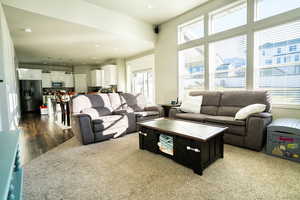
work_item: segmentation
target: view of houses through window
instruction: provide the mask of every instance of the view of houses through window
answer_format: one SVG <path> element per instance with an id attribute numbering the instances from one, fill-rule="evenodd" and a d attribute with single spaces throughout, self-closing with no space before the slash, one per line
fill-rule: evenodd
<path id="1" fill-rule="evenodd" d="M 256 53 L 255 62 L 256 82 L 256 88 L 269 90 L 272 94 L 274 103 L 275 102 L 285 101 L 283 103 L 291 103 L 295 102 L 300 103 L 300 59 L 299 61 L 300 53 L 300 21 L 290 23 L 264 30 L 255 33 Z"/>
<path id="2" fill-rule="evenodd" d="M 210 44 L 210 52 L 209 56 L 211 57 L 210 70 L 211 74 L 210 78 L 213 83 L 213 89 L 220 90 L 231 89 L 229 90 L 245 88 L 246 86 L 246 45 L 247 43 L 245 34 L 244 36 L 240 36 L 224 40 L 215 42 Z"/>
<path id="3" fill-rule="evenodd" d="M 208 42 L 208 44 L 197 42 L 197 46 L 187 49 L 180 50 L 178 53 L 179 59 L 179 93 L 182 94 L 188 91 L 197 89 L 224 90 L 247 89 L 247 77 L 253 78 L 253 82 L 251 88 L 271 91 L 273 99 L 273 103 L 282 104 L 300 104 L 300 21 L 293 21 L 257 31 L 252 31 L 254 51 L 253 57 L 247 55 L 248 49 L 247 32 L 243 35 L 229 37 L 225 39 Z M 245 1 L 236 1 L 238 2 L 220 9 L 209 13 L 208 24 L 214 28 L 219 27 L 215 24 L 226 24 L 226 27 L 222 27 L 211 31 L 218 32 L 229 29 L 238 25 L 241 26 L 247 11 L 247 6 Z M 256 3 L 254 13 L 254 25 L 245 24 L 248 26 L 255 26 L 256 20 L 262 19 L 300 7 L 299 0 L 290 1 L 280 9 L 275 9 L 276 6 L 279 7 L 284 4 L 282 0 L 275 1 L 265 0 L 256 0 L 251 3 Z M 253 69 L 254 74 L 247 76 L 248 69 L 247 63 L 247 59 L 252 59 L 254 64 Z M 271 8 L 266 15 L 262 15 L 263 8 L 268 8 L 269 4 Z M 209 80 L 205 79 L 205 72 L 209 67 Z M 212 37 L 209 33 L 203 36 L 210 41 Z M 235 22 L 231 16 L 243 16 L 243 19 L 237 17 Z M 204 52 L 205 45 L 208 45 L 209 52 Z M 206 81 L 210 83 L 208 88 L 204 87 Z M 209 61 L 205 62 L 206 57 Z M 181 34 L 178 28 L 178 34 Z M 204 63 L 208 63 L 206 67 Z"/>
<path id="4" fill-rule="evenodd" d="M 181 81 L 179 85 L 181 87 L 179 91 L 183 92 L 187 90 L 200 89 L 204 89 L 204 47 L 202 46 L 198 46 L 193 48 L 183 50 L 179 52 L 179 67 L 180 65 L 179 70 L 180 81 Z M 184 95 L 186 94 L 180 94 L 180 96 Z"/>

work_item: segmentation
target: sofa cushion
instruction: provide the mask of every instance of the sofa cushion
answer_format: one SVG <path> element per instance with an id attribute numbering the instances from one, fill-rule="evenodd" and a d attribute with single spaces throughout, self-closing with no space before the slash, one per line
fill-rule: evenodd
<path id="1" fill-rule="evenodd" d="M 236 120 L 232 117 L 226 116 L 213 116 L 207 115 L 205 119 L 205 121 L 219 123 L 223 124 L 227 124 L 239 126 L 245 126 L 246 124 L 247 123 L 243 120 Z"/>
<path id="2" fill-rule="evenodd" d="M 249 105 L 240 109 L 236 114 L 235 116 L 235 120 L 243 120 L 247 119 L 250 115 L 257 113 L 261 113 L 262 112 L 266 109 L 266 105 L 262 104 L 252 104 L 250 105 Z"/>
<path id="3" fill-rule="evenodd" d="M 201 108 L 201 112 L 199 113 L 204 114 L 213 115 L 217 115 L 218 105 L 219 107 L 221 96 L 221 92 L 209 91 L 193 91 L 195 92 L 190 92 L 190 95 L 193 96 L 203 96 L 202 104 Z"/>
<path id="4" fill-rule="evenodd" d="M 153 116 L 138 117 L 137 117 L 136 121 L 139 122 L 141 122 L 147 120 L 157 119 L 159 117 L 156 115 L 151 115 Z"/>
<path id="5" fill-rule="evenodd" d="M 125 115 L 111 115 L 107 116 L 103 116 L 99 117 L 96 119 L 92 120 L 93 128 L 94 132 L 99 132 L 105 130 L 109 128 L 110 129 L 115 129 L 123 127 L 128 128 L 128 117 Z"/>
<path id="6" fill-rule="evenodd" d="M 188 120 L 203 122 L 204 122 L 204 121 L 209 115 L 197 113 L 176 113 L 175 116 L 177 118 Z"/>
<path id="7" fill-rule="evenodd" d="M 246 126 L 242 126 L 236 125 L 226 124 L 214 122 L 205 121 L 205 123 L 212 125 L 220 126 L 224 126 L 228 128 L 225 133 L 225 135 L 229 135 L 228 134 L 232 135 L 241 136 L 245 136 L 246 134 Z"/>
<path id="8" fill-rule="evenodd" d="M 102 116 L 111 115 L 112 113 L 108 108 L 102 107 L 95 107 L 93 108 L 85 108 L 85 109 L 81 111 L 81 113 L 88 114 L 91 118 L 92 120 Z"/>
<path id="9" fill-rule="evenodd" d="M 205 106 L 219 106 L 220 102 L 221 94 L 221 92 L 209 91 L 193 91 L 195 92 L 190 92 L 190 96 L 203 96 L 203 98 L 202 105 Z"/>
<path id="10" fill-rule="evenodd" d="M 158 111 L 144 111 L 140 112 L 134 112 L 134 115 L 135 113 L 137 117 L 143 117 L 152 116 L 156 116 L 160 114 Z"/>
<path id="11" fill-rule="evenodd" d="M 253 104 L 265 104 L 266 106 L 266 110 L 264 111 L 268 112 L 270 111 L 271 103 L 270 94 L 266 91 L 226 91 L 228 92 L 223 92 L 221 97 L 220 106 L 227 106 L 240 107 L 244 107 Z"/>
<path id="12" fill-rule="evenodd" d="M 229 116 L 234 117 L 236 114 L 242 107 L 236 106 L 223 106 L 219 107 L 217 111 L 218 111 L 217 114 L 217 115 L 222 116 Z"/>
<path id="13" fill-rule="evenodd" d="M 188 95 L 184 97 L 180 106 L 180 110 L 184 112 L 193 113 L 200 113 L 203 97 L 204 96 L 188 96 Z"/>
<path id="14" fill-rule="evenodd" d="M 79 95 L 72 97 L 72 103 L 71 101 L 72 107 L 72 112 L 75 114 L 77 114 L 87 108 L 100 107 L 104 107 L 112 111 L 110 101 L 107 94 L 88 94 L 86 95 Z"/>
<path id="15" fill-rule="evenodd" d="M 108 94 L 112 109 L 114 110 L 112 111 L 121 110 L 123 109 L 122 100 L 122 99 L 118 93 L 110 93 Z M 124 105 L 124 102 L 123 103 Z"/>
<path id="16" fill-rule="evenodd" d="M 143 111 L 146 105 L 146 101 L 144 96 L 141 94 L 121 93 L 123 94 L 119 94 L 124 98 L 123 110 L 124 109 L 128 110 L 128 112 L 133 112 L 131 111 L 139 112 Z"/>
<path id="17" fill-rule="evenodd" d="M 213 115 L 217 115 L 218 107 L 216 106 L 203 106 L 202 104 L 201 108 L 201 112 L 200 113 L 204 114 Z"/>

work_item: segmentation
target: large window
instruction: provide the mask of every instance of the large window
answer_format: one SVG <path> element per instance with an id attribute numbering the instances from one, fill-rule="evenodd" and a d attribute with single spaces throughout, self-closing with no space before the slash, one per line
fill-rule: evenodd
<path id="1" fill-rule="evenodd" d="M 246 48 L 247 44 L 246 40 L 246 36 L 240 36 L 216 42 L 210 44 L 210 55 L 209 53 L 210 61 L 210 67 L 211 65 L 210 72 L 211 74 L 209 79 L 213 82 L 213 86 L 215 90 L 238 89 L 245 88 L 246 82 Z"/>
<path id="2" fill-rule="evenodd" d="M 265 18 L 279 14 L 296 8 L 300 7 L 300 0 L 255 0 L 256 2 L 256 20 L 264 19 Z"/>
<path id="3" fill-rule="evenodd" d="M 178 73 L 179 79 L 179 91 L 180 97 L 185 91 L 196 90 L 234 90 L 257 89 L 270 91 L 274 104 L 298 104 L 300 107 L 300 11 L 300 0 L 236 0 L 234 1 L 212 1 L 206 6 L 199 8 L 199 12 L 203 17 L 188 22 L 178 26 L 179 44 L 178 42 L 179 69 Z M 197 12 L 198 8 L 189 14 L 189 16 Z"/>
<path id="4" fill-rule="evenodd" d="M 222 8 L 211 13 L 210 14 L 210 33 L 217 33 L 223 31 L 246 24 L 247 20 L 247 6 L 246 1 L 238 1 L 238 2 Z"/>
<path id="5" fill-rule="evenodd" d="M 154 103 L 154 96 L 153 91 L 154 93 L 153 82 L 153 75 L 152 70 L 144 70 L 146 71 L 141 71 L 133 72 L 132 74 L 132 78 L 131 91 L 134 93 L 140 93 L 144 95 L 147 101 L 147 105 L 148 103 L 150 105 Z"/>
<path id="6" fill-rule="evenodd" d="M 300 66 L 300 61 L 296 58 L 300 52 L 300 20 L 292 23 L 286 24 L 260 31 L 255 33 L 255 47 L 256 54 L 255 58 L 256 88 L 269 90 L 272 94 L 274 103 L 285 104 L 300 104 L 300 76 L 299 72 Z M 276 60 L 276 64 L 272 65 L 266 65 L 264 62 L 265 59 Z M 264 56 L 259 52 L 264 51 L 270 52 L 267 56 Z M 278 49 L 282 49 L 279 55 L 278 53 Z M 291 59 L 292 56 L 295 59 Z"/>
<path id="7" fill-rule="evenodd" d="M 204 50 L 203 46 L 198 46 L 196 47 L 180 51 L 179 54 L 179 87 L 181 92 L 180 96 L 184 95 L 185 92 L 193 90 L 199 90 L 204 89 Z"/>
<path id="8" fill-rule="evenodd" d="M 179 26 L 178 27 L 178 43 L 180 44 L 197 39 L 199 39 L 203 37 L 204 35 L 204 24 L 203 17 L 201 17 L 194 20 L 188 22 Z"/>

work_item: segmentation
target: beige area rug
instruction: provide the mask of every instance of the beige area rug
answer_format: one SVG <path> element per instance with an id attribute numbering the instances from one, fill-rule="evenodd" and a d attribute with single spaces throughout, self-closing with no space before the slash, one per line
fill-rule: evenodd
<path id="1" fill-rule="evenodd" d="M 193 171 L 162 156 L 138 149 L 138 137 L 136 133 L 121 138 L 81 147 L 75 137 L 24 166 L 24 200 L 113 200 L 117 199 L 144 200 L 172 200 L 176 199 L 181 200 L 220 200 L 224 199 L 237 200 L 249 199 L 283 200 L 300 200 L 300 164 L 266 155 L 265 154 L 228 145 L 225 145 L 225 158 L 217 161 L 205 170 L 203 176 L 195 175 Z"/>

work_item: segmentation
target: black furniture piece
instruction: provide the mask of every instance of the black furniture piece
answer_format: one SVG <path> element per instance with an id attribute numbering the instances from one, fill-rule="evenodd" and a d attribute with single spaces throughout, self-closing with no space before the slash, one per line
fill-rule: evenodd
<path id="1" fill-rule="evenodd" d="M 180 106 L 179 104 L 163 104 L 159 105 L 162 106 L 164 110 L 164 117 L 169 117 L 169 112 L 171 108 L 176 108 Z"/>
<path id="2" fill-rule="evenodd" d="M 223 158 L 224 152 L 224 146 L 223 137 L 224 131 L 228 128 L 224 127 L 213 126 L 200 123 L 184 121 L 182 120 L 173 120 L 165 118 L 161 118 L 139 123 L 138 122 L 139 134 L 139 145 L 140 149 L 144 149 L 154 153 L 160 154 L 172 159 L 177 162 L 194 170 L 195 173 L 202 175 L 203 170 L 219 158 Z M 167 154 L 161 151 L 158 145 L 160 133 L 166 135 L 173 137 L 173 155 Z"/>

